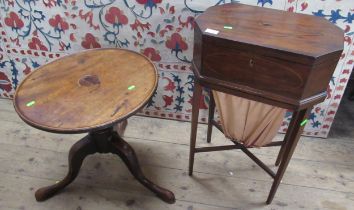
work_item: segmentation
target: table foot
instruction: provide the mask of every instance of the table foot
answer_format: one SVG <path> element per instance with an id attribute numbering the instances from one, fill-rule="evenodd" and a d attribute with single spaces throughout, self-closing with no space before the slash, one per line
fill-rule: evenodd
<path id="1" fill-rule="evenodd" d="M 94 143 L 91 139 L 91 138 L 90 134 L 74 144 L 71 148 L 69 154 L 69 170 L 66 176 L 63 180 L 58 182 L 53 185 L 41 188 L 36 191 L 35 196 L 36 200 L 39 201 L 43 201 L 53 196 L 57 193 L 62 189 L 71 183 L 77 176 L 81 167 L 83 161 L 85 157 L 96 152 L 97 152 L 96 147 Z"/>
<path id="2" fill-rule="evenodd" d="M 158 186 L 147 179 L 141 170 L 137 157 L 132 147 L 118 135 L 114 135 L 111 142 L 112 146 L 111 149 L 111 153 L 117 154 L 124 162 L 134 177 L 143 185 L 151 191 L 156 194 L 156 196 L 160 198 L 162 200 L 170 204 L 175 203 L 175 198 L 174 194 L 170 191 L 159 186 Z"/>

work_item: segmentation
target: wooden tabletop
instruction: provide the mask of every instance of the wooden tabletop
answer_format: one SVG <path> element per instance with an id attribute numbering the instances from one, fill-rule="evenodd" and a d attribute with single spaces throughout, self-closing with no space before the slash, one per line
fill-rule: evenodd
<path id="1" fill-rule="evenodd" d="M 138 53 L 132 51 L 120 49 L 96 49 L 84 51 L 76 54 L 69 55 L 48 64 L 42 66 L 32 73 L 21 83 L 17 89 L 14 100 L 14 105 L 17 112 L 25 122 L 37 128 L 51 132 L 62 133 L 80 133 L 105 128 L 133 114 L 146 104 L 156 90 L 158 79 L 157 71 L 154 65 L 144 56 Z"/>

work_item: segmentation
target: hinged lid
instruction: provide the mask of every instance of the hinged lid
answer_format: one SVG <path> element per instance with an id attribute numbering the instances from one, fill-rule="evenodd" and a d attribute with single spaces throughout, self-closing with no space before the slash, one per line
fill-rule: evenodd
<path id="1" fill-rule="evenodd" d="M 196 19 L 197 24 L 204 36 L 211 36 L 223 39 L 231 40 L 242 45 L 251 45 L 256 48 L 267 48 L 268 52 L 283 52 L 288 54 L 286 58 L 292 59 L 291 53 L 295 56 L 297 62 L 306 64 L 315 62 L 320 57 L 343 50 L 343 40 L 337 37 L 343 37 L 343 31 L 339 28 L 322 17 L 318 17 L 310 15 L 299 14 L 271 9 L 245 5 L 236 3 L 211 7 L 208 9 Z M 303 58 L 299 59 L 300 54 Z"/>

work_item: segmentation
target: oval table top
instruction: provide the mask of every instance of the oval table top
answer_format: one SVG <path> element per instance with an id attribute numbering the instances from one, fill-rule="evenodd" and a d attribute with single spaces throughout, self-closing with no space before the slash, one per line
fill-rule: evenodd
<path id="1" fill-rule="evenodd" d="M 96 49 L 92 50 L 88 50 L 78 53 L 69 55 L 42 66 L 27 76 L 22 83 L 18 86 L 14 99 L 14 105 L 17 112 L 24 121 L 32 126 L 46 131 L 58 133 L 80 133 L 107 128 L 137 112 L 142 107 L 143 107 L 152 96 L 157 87 L 158 77 L 156 68 L 146 57 L 140 54 L 129 50 L 121 49 Z"/>

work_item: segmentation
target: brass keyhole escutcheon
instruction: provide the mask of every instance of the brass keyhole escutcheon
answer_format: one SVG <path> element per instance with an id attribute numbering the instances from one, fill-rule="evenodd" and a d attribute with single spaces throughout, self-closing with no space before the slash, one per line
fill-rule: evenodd
<path id="1" fill-rule="evenodd" d="M 250 59 L 249 64 L 249 65 L 252 69 L 254 67 L 254 63 L 253 59 Z"/>

